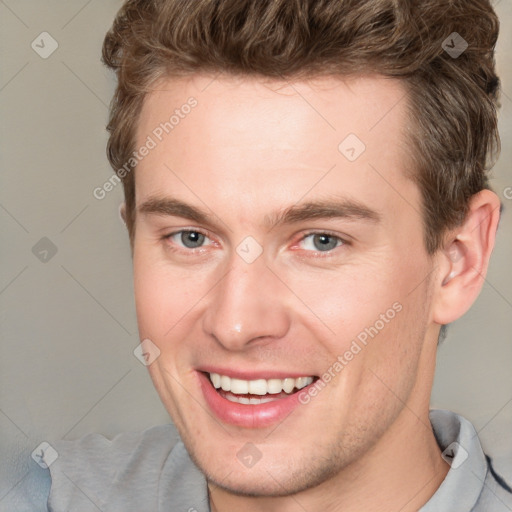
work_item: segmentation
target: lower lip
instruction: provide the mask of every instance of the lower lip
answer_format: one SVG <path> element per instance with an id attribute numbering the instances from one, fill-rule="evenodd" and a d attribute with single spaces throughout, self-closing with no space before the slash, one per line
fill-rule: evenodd
<path id="1" fill-rule="evenodd" d="M 272 425 L 283 420 L 297 407 L 301 404 L 298 397 L 301 392 L 307 391 L 308 386 L 293 394 L 286 397 L 269 402 L 260 404 L 241 404 L 229 401 L 221 396 L 214 388 L 208 376 L 203 373 L 204 372 L 197 372 L 204 397 L 210 408 L 217 417 L 223 422 L 242 427 L 249 428 L 260 428 Z"/>

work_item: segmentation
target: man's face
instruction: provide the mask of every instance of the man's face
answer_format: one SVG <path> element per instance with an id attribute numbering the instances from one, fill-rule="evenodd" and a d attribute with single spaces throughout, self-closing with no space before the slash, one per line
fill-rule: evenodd
<path id="1" fill-rule="evenodd" d="M 363 460 L 385 435 L 391 437 L 396 423 L 411 424 L 427 410 L 433 361 L 423 350 L 425 340 L 436 336 L 430 312 L 432 262 L 424 248 L 419 188 L 409 179 L 404 132 L 407 124 L 405 91 L 399 82 L 374 76 L 346 81 L 324 78 L 309 82 L 264 82 L 253 79 L 216 78 L 197 75 L 192 78 L 164 81 L 146 98 L 137 131 L 137 149 L 152 139 L 150 151 L 136 169 L 136 230 L 134 242 L 134 267 L 137 314 L 141 339 L 150 339 L 161 353 L 149 367 L 151 377 L 191 456 L 211 481 L 236 493 L 280 495 L 310 487 Z M 209 373 L 224 375 L 221 381 L 226 390 L 214 390 Z M 161 127 L 177 110 L 172 129 Z M 203 212 L 204 218 L 192 215 L 190 208 Z M 192 96 L 194 107 L 183 107 Z"/>

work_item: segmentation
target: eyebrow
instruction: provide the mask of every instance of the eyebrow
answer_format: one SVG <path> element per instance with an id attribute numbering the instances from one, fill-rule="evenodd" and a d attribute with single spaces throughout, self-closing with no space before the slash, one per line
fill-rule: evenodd
<path id="1" fill-rule="evenodd" d="M 338 218 L 350 220 L 362 220 L 376 223 L 381 220 L 381 216 L 378 212 L 355 200 L 344 198 L 342 199 L 320 200 L 293 205 L 283 210 L 264 217 L 264 224 L 269 230 L 281 225 L 293 224 L 305 221 L 317 219 Z M 172 216 L 184 218 L 198 224 L 213 226 L 212 218 L 217 216 L 174 198 L 167 198 L 151 197 L 138 207 L 138 212 L 142 214 Z"/>
<path id="2" fill-rule="evenodd" d="M 294 205 L 278 213 L 265 217 L 265 224 L 271 229 L 278 225 L 299 223 L 299 222 L 317 219 L 340 218 L 350 220 L 364 220 L 374 222 L 379 222 L 381 218 L 380 214 L 358 201 L 347 199 L 341 199 L 337 200 L 323 200 L 303 203 L 299 205 Z"/>

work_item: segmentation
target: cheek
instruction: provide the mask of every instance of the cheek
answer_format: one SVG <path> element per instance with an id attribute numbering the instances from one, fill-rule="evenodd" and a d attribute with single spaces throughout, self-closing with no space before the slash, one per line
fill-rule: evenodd
<path id="1" fill-rule="evenodd" d="M 135 249 L 133 261 L 135 302 L 140 335 L 151 339 L 162 340 L 171 333 L 179 323 L 180 319 L 185 317 L 187 311 L 192 308 L 194 298 L 186 277 L 180 275 L 164 265 L 142 249 Z"/>
<path id="2" fill-rule="evenodd" d="M 311 332 L 316 332 L 316 337 L 324 346 L 328 360 L 325 360 L 327 370 L 332 367 L 338 357 L 342 357 L 343 369 L 335 374 L 343 373 L 348 380 L 344 385 L 365 388 L 370 395 L 381 396 L 386 388 L 371 374 L 366 374 L 370 369 L 394 386 L 403 389 L 409 385 L 400 381 L 412 375 L 420 353 L 427 313 L 425 291 L 425 286 L 418 286 L 420 280 L 417 266 L 394 260 L 386 261 L 381 259 L 363 267 L 343 268 L 326 276 L 303 276 L 289 285 L 304 304 L 300 304 L 300 322 L 307 325 Z"/>
<path id="3" fill-rule="evenodd" d="M 396 316 L 396 310 L 392 308 L 395 303 L 403 300 L 403 287 L 399 281 L 396 270 L 390 265 L 385 266 L 377 262 L 364 266 L 343 267 L 322 274 L 318 273 L 303 274 L 289 277 L 290 286 L 302 303 L 301 308 L 314 321 L 321 323 L 336 339 L 348 341 L 354 338 L 361 332 L 377 323 L 378 331 L 383 330 L 384 325 L 388 325 Z M 380 318 L 384 314 L 384 321 Z"/>

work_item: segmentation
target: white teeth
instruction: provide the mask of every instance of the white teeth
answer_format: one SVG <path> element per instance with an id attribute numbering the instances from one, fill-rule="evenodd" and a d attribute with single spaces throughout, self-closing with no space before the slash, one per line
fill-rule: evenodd
<path id="1" fill-rule="evenodd" d="M 250 398 L 249 401 L 249 403 L 254 405 L 270 402 L 275 400 L 271 398 Z"/>
<path id="2" fill-rule="evenodd" d="M 220 379 L 220 387 L 225 391 L 230 391 L 231 387 L 231 380 L 229 377 L 225 376 L 221 376 Z"/>
<path id="3" fill-rule="evenodd" d="M 215 388 L 218 389 L 221 385 L 221 378 L 219 374 L 216 374 L 212 373 L 211 375 L 210 373 L 210 378 Z"/>
<path id="4" fill-rule="evenodd" d="M 309 378 L 307 377 L 300 377 L 296 379 L 296 385 L 299 390 L 307 385 L 308 385 L 307 379 Z"/>
<path id="5" fill-rule="evenodd" d="M 267 382 L 267 387 L 268 393 L 273 394 L 279 393 L 282 391 L 283 387 L 283 383 L 281 379 L 269 379 Z"/>
<path id="6" fill-rule="evenodd" d="M 229 389 L 232 393 L 239 394 L 245 394 L 249 393 L 249 382 L 244 380 L 236 379 L 232 378 L 234 379 L 230 379 L 230 389 Z M 229 379 L 229 376 L 224 378 Z"/>
<path id="7" fill-rule="evenodd" d="M 248 381 L 248 389 L 249 389 L 248 393 L 253 394 L 261 395 L 265 395 L 267 392 L 267 381 L 263 379 L 260 379 L 256 380 Z"/>
<path id="8" fill-rule="evenodd" d="M 249 398 L 241 396 L 240 397 L 233 395 L 229 395 L 229 394 L 224 397 L 228 400 L 235 403 L 250 404 L 257 405 L 262 403 L 266 403 L 274 400 L 276 399 L 264 397 L 260 398 Z"/>
<path id="9" fill-rule="evenodd" d="M 291 393 L 295 387 L 300 390 L 313 382 L 313 377 L 286 378 L 284 379 L 259 379 L 250 381 L 232 378 L 214 373 L 209 373 L 210 379 L 213 385 L 217 389 L 221 388 L 225 391 L 230 391 L 235 394 L 253 394 L 262 396 L 268 394 L 278 394 L 282 392 Z M 263 403 L 262 399 L 252 398 L 249 399 L 242 397 L 237 400 L 245 399 L 250 401 L 246 403 L 253 403 L 250 400 L 257 400 L 254 403 Z M 245 401 L 240 402 L 245 403 Z"/>
<path id="10" fill-rule="evenodd" d="M 283 382 L 283 391 L 289 393 L 294 389 L 295 385 L 295 380 L 297 379 L 289 378 L 285 378 Z"/>

